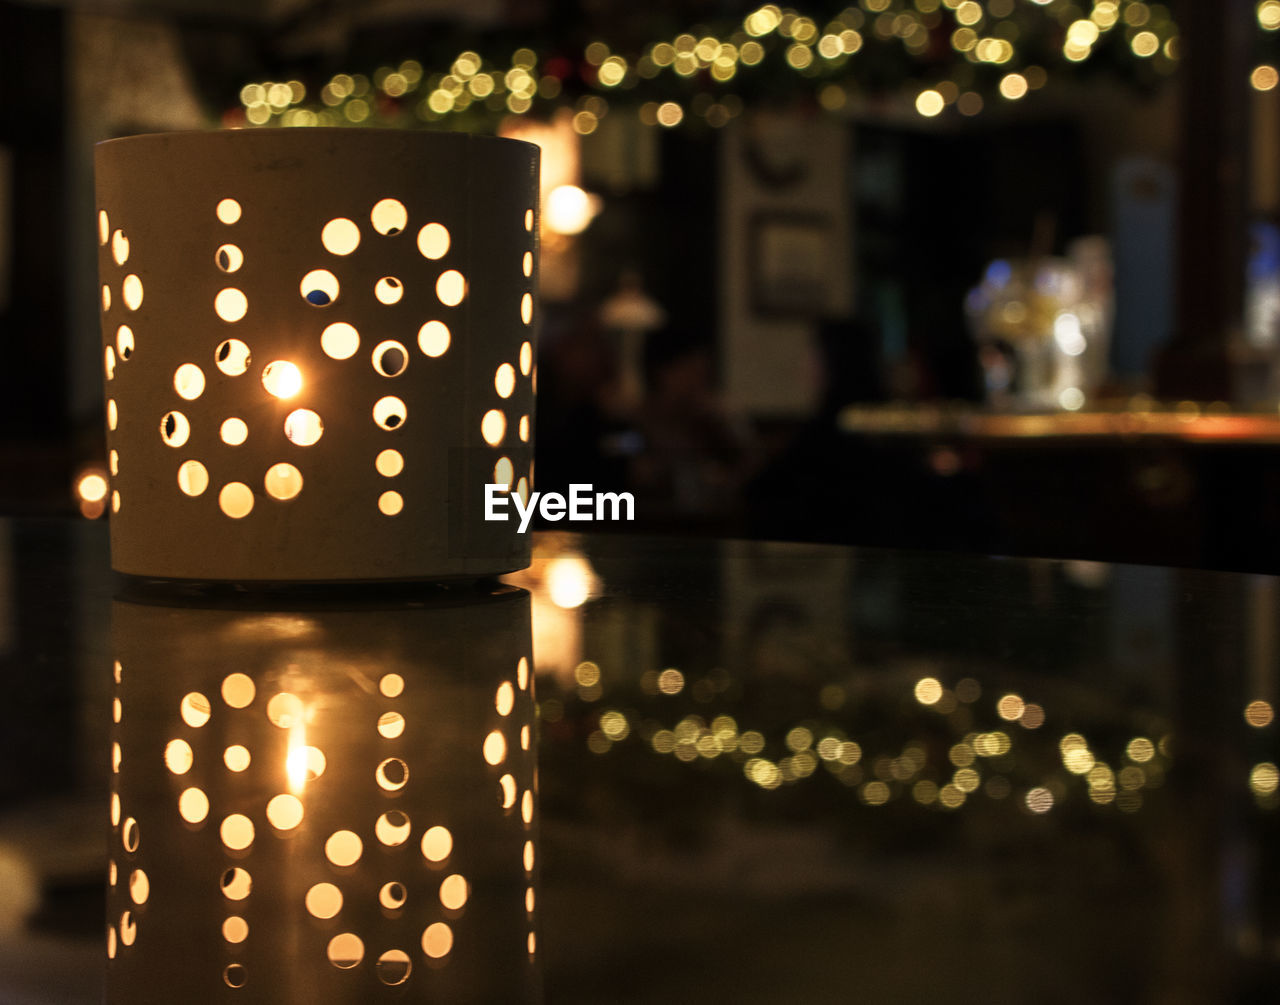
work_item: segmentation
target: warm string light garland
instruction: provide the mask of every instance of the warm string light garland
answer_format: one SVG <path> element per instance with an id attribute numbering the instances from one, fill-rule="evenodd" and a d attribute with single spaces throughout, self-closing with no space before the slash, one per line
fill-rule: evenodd
<path id="1" fill-rule="evenodd" d="M 693 122 L 720 128 L 741 112 L 753 93 L 807 92 L 828 112 L 839 113 L 856 93 L 906 93 L 922 117 L 937 116 L 953 106 L 960 115 L 977 115 L 989 100 L 1017 101 L 1048 83 L 1050 66 L 1059 74 L 1087 64 L 1105 64 L 1140 83 L 1152 84 L 1173 72 L 1179 57 L 1179 30 L 1165 4 L 1128 0 L 861 0 L 830 20 L 771 4 L 762 5 L 720 36 L 700 26 L 627 55 L 594 40 L 579 55 L 541 54 L 522 46 L 506 62 L 487 59 L 471 49 L 457 54 L 446 71 L 430 72 L 414 58 L 364 74 L 337 73 L 310 99 L 302 81 L 251 83 L 241 88 L 241 107 L 224 115 L 224 125 L 366 125 L 416 127 L 443 124 L 462 129 L 483 129 L 502 117 L 572 107 L 574 128 L 583 135 L 591 133 L 614 104 L 632 105 L 645 125 L 671 128 Z M 1267 34 L 1280 28 L 1280 0 L 1262 0 L 1256 11 L 1259 25 Z M 1264 63 L 1251 72 L 1255 88 L 1275 86 L 1275 69 Z"/>
<path id="2" fill-rule="evenodd" d="M 1091 804 L 1137 813 L 1152 790 L 1160 788 L 1173 763 L 1173 736 L 1164 729 L 1127 739 L 1110 764 L 1080 731 L 1070 730 L 1056 738 L 1047 708 L 1006 690 L 993 704 L 997 719 L 990 730 L 977 725 L 984 688 L 975 678 L 964 677 L 948 688 L 938 677 L 924 676 L 914 682 L 911 695 L 921 712 L 937 713 L 937 724 L 953 733 L 945 740 L 922 720 L 914 720 L 925 729 L 902 745 L 892 744 L 877 753 L 853 738 L 832 715 L 848 698 L 840 684 L 824 686 L 819 698 L 824 710 L 786 729 L 743 729 L 731 714 L 686 714 L 670 727 L 663 725 L 656 706 L 628 708 L 621 693 L 606 699 L 600 667 L 588 659 L 574 669 L 579 715 L 597 723 L 584 742 L 591 753 L 604 756 L 620 744 L 694 764 L 724 759 L 739 764 L 746 779 L 766 792 L 792 785 L 824 772 L 856 792 L 861 802 L 870 807 L 908 801 L 942 810 L 959 810 L 971 796 L 1000 801 L 1011 797 L 1033 815 L 1045 814 L 1067 800 L 1079 803 L 1079 779 Z M 640 679 L 640 690 L 650 698 L 675 697 L 689 688 L 695 701 L 710 705 L 730 684 L 729 674 L 719 669 L 690 683 L 681 669 L 647 670 Z M 1259 809 L 1271 811 L 1280 806 L 1280 771 L 1272 761 L 1260 761 L 1250 767 L 1244 780 Z M 1244 724 L 1261 733 L 1276 717 L 1271 702 L 1255 698 L 1243 708 Z M 570 713 L 564 700 L 544 697 L 539 706 L 541 719 L 554 723 Z M 606 707 L 599 713 L 586 710 L 598 701 Z M 1043 726 L 1046 736 L 1031 740 Z"/>

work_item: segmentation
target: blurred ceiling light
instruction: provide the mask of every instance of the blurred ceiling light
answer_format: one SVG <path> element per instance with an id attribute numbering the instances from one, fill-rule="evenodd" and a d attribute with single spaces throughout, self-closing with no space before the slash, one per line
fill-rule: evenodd
<path id="1" fill-rule="evenodd" d="M 602 200 L 575 185 L 565 184 L 557 187 L 549 193 L 545 204 L 543 220 L 548 230 L 561 235 L 575 235 L 584 231 L 602 208 Z"/>
<path id="2" fill-rule="evenodd" d="M 89 519 L 96 519 L 104 514 L 109 486 L 105 468 L 97 465 L 83 469 L 77 477 L 75 484 L 75 495 L 81 515 Z"/>
<path id="3" fill-rule="evenodd" d="M 546 583 L 552 602 L 557 606 L 564 609 L 572 609 L 580 606 L 588 600 L 593 592 L 594 574 L 592 567 L 584 557 L 570 554 L 556 557 L 549 562 L 546 571 Z"/>

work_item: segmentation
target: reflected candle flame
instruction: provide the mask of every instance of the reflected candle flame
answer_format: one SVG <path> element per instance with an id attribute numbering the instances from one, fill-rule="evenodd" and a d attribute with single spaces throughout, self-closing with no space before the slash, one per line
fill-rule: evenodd
<path id="1" fill-rule="evenodd" d="M 295 795 L 301 795 L 308 779 L 308 753 L 305 723 L 299 721 L 290 731 L 285 768 L 290 792 Z"/>

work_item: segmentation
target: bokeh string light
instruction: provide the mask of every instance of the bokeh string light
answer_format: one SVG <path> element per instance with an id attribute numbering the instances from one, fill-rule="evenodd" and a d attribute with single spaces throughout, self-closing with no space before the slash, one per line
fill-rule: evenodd
<path id="1" fill-rule="evenodd" d="M 565 697 L 543 699 L 539 713 L 544 722 L 555 724 L 572 714 L 584 726 L 586 749 L 598 756 L 626 750 L 669 757 L 692 767 L 725 761 L 757 788 L 772 792 L 826 776 L 841 784 L 868 808 L 902 803 L 936 811 L 956 811 L 977 799 L 996 804 L 1007 800 L 1019 811 L 1038 817 L 1071 806 L 1128 814 L 1140 812 L 1174 765 L 1174 739 L 1166 723 L 1146 716 L 1147 735 L 1136 735 L 1118 724 L 1094 724 L 1107 739 L 1090 739 L 1076 728 L 1059 733 L 1047 707 L 1013 692 L 988 692 L 978 680 L 967 676 L 947 685 L 935 675 L 917 678 L 901 698 L 903 711 L 913 708 L 901 739 L 889 740 L 882 721 L 857 725 L 837 713 L 848 697 L 842 685 L 828 685 L 819 697 L 823 707 L 794 725 L 740 722 L 743 717 L 713 707 L 737 690 L 731 674 L 721 668 L 697 677 L 675 668 L 645 671 L 638 682 L 646 701 L 631 701 L 615 687 L 606 692 L 600 664 L 587 660 L 572 673 L 578 712 L 571 713 Z M 1273 762 L 1254 764 L 1245 781 L 1261 810 L 1280 808 L 1280 786 Z M 1244 708 L 1245 723 L 1260 731 L 1272 725 L 1272 705 L 1258 698 Z M 703 714 L 682 711 L 674 722 L 663 715 L 664 703 L 684 697 L 712 706 Z"/>
<path id="2" fill-rule="evenodd" d="M 450 127 L 490 131 L 505 116 L 570 109 L 575 130 L 590 135 L 616 106 L 656 129 L 695 124 L 716 128 L 726 125 L 755 97 L 803 94 L 830 113 L 849 113 L 855 97 L 898 93 L 925 118 L 949 112 L 965 117 L 1021 99 L 1055 80 L 1102 67 L 1145 88 L 1173 73 L 1180 57 L 1180 31 L 1167 5 L 1141 0 L 861 0 L 830 18 L 768 3 L 717 30 L 701 26 L 624 51 L 597 38 L 579 50 L 539 52 L 524 45 L 502 60 L 467 48 L 435 70 L 414 58 L 369 73 L 337 73 L 313 93 L 300 81 L 247 83 L 240 91 L 241 106 L 224 114 L 223 125 Z M 1264 50 L 1280 27 L 1280 0 L 1264 0 L 1255 8 Z M 1275 86 L 1270 62 L 1245 71 L 1259 90 Z"/>

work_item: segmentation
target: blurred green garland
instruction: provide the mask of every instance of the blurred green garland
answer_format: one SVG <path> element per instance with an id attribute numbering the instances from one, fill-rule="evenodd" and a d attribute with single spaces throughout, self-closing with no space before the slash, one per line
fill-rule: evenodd
<path id="1" fill-rule="evenodd" d="M 1179 30 L 1166 5 L 1135 0 L 862 0 L 833 17 L 821 19 L 769 3 L 717 31 L 700 26 L 624 53 L 597 39 L 579 50 L 539 52 L 523 46 L 503 61 L 468 49 L 457 54 L 446 69 L 430 68 L 414 58 L 370 73 L 338 73 L 312 93 L 302 81 L 248 83 L 240 90 L 241 105 L 223 115 L 223 125 L 434 127 L 491 132 L 505 116 L 572 110 L 574 129 L 588 135 L 612 109 L 627 108 L 647 125 L 666 127 L 694 124 L 720 128 L 754 101 L 801 96 L 838 115 L 858 97 L 912 103 L 920 116 L 975 115 L 994 102 L 1016 102 L 1054 80 L 1109 72 L 1140 88 L 1153 88 L 1174 71 L 1179 57 Z M 1256 7 L 1257 20 L 1266 37 L 1280 29 L 1280 0 L 1262 0 Z M 1266 65 L 1251 69 L 1254 86 L 1263 91 L 1275 86 L 1275 70 Z"/>

